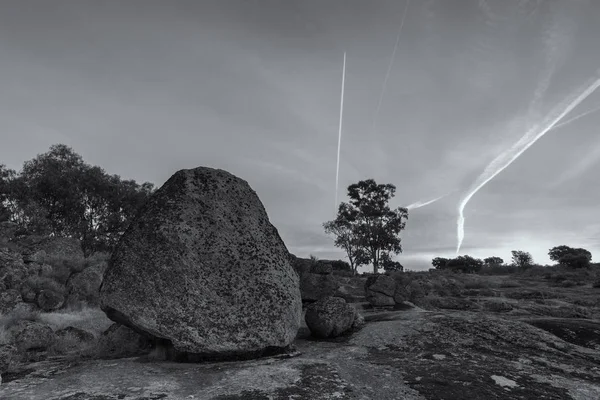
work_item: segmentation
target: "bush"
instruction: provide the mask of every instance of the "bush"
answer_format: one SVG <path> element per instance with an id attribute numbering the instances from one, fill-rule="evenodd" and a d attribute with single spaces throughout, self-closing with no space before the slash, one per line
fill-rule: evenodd
<path id="1" fill-rule="evenodd" d="M 491 264 L 493 265 L 488 265 L 483 267 L 479 272 L 479 274 L 484 275 L 507 275 L 516 273 L 518 271 L 518 267 L 511 265 L 495 265 Z"/>
<path id="2" fill-rule="evenodd" d="M 43 290 L 46 290 L 63 295 L 64 296 L 66 291 L 65 286 L 51 278 L 43 276 L 33 276 L 26 279 L 21 288 L 21 293 L 29 289 L 36 294 Z"/>

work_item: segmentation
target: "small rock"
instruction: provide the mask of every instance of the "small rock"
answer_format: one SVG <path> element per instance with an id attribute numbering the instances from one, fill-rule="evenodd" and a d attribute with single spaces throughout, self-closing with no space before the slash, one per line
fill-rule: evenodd
<path id="1" fill-rule="evenodd" d="M 308 306 L 305 317 L 305 321 L 313 336 L 320 338 L 331 338 L 339 336 L 351 329 L 356 319 L 356 310 L 343 299 L 338 297 L 326 297 Z"/>
<path id="2" fill-rule="evenodd" d="M 36 300 L 37 304 L 42 310 L 47 311 L 53 311 L 59 309 L 63 305 L 65 300 L 63 295 L 50 290 L 41 290 L 38 294 Z"/>

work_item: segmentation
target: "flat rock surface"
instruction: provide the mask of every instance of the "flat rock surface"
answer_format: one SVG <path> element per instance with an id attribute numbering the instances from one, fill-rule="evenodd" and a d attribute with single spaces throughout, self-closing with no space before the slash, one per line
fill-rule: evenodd
<path id="1" fill-rule="evenodd" d="M 429 312 L 415 308 L 410 310 L 381 313 L 374 317 L 367 316 L 367 326 L 353 336 L 321 341 L 311 338 L 306 328 L 302 328 L 295 343 L 299 354 L 294 357 L 274 357 L 242 362 L 191 364 L 152 361 L 146 358 L 135 358 L 71 363 L 58 360 L 30 365 L 20 374 L 5 374 L 0 393 L 2 399 L 62 400 L 89 399 L 99 400 L 121 399 L 356 399 L 558 399 L 597 400 L 600 396 L 600 351 L 565 341 L 549 332 L 524 321 L 495 317 L 464 311 Z"/>

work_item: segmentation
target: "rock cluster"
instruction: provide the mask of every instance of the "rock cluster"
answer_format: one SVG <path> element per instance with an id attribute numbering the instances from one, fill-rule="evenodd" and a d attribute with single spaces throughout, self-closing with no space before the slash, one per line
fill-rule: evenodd
<path id="1" fill-rule="evenodd" d="M 4 245 L 0 246 L 0 300 L 0 313 L 8 313 L 23 307 L 23 303 L 28 303 L 32 308 L 47 311 L 54 311 L 66 304 L 64 281 L 61 283 L 50 277 L 57 275 L 53 267 L 48 263 L 58 259 L 66 259 L 83 263 L 84 257 L 79 240 L 68 238 L 32 236 L 18 237 L 14 236 L 16 229 L 15 225 L 4 221 L 0 226 L 0 242 Z M 39 284 L 44 280 L 51 285 Z"/>

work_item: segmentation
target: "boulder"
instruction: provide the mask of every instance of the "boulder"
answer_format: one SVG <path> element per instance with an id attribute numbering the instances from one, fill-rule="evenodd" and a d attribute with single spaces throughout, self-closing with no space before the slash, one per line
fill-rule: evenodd
<path id="1" fill-rule="evenodd" d="M 101 307 L 111 319 L 172 346 L 174 359 L 252 357 L 287 348 L 295 338 L 301 321 L 302 307 L 298 276 L 290 265 L 288 251 L 274 226 L 270 223 L 266 212 L 257 195 L 245 181 L 225 171 L 202 167 L 178 171 L 158 190 L 147 201 L 122 237 L 109 262 L 100 290 Z"/>
<path id="2" fill-rule="evenodd" d="M 102 358 L 117 358 L 137 356 L 149 352 L 151 343 L 148 338 L 139 334 L 127 327 L 114 322 L 107 330 L 103 332 L 98 341 L 98 356 Z"/>
<path id="3" fill-rule="evenodd" d="M 300 279 L 300 288 L 302 301 L 307 302 L 312 302 L 328 296 L 334 295 L 340 286 L 340 284 L 332 274 L 327 275 L 312 273 L 304 273 Z"/>
<path id="4" fill-rule="evenodd" d="M 36 301 L 37 294 L 36 290 L 26 283 L 25 283 L 21 285 L 20 289 L 20 293 L 22 298 L 24 302 L 29 303 L 35 303 Z"/>
<path id="5" fill-rule="evenodd" d="M 73 274 L 67 281 L 66 285 L 67 295 L 67 304 L 71 305 L 75 305 L 79 303 L 85 303 L 91 305 L 97 305 L 99 301 L 98 295 L 100 287 L 102 283 L 104 268 L 102 264 L 98 264 L 89 267 L 78 273 Z"/>
<path id="6" fill-rule="evenodd" d="M 305 321 L 313 336 L 320 338 L 332 338 L 337 337 L 351 330 L 357 318 L 357 313 L 355 308 L 348 304 L 343 298 L 329 296 L 319 300 L 308 306 L 305 315 Z"/>
<path id="7" fill-rule="evenodd" d="M 16 358 L 18 351 L 16 347 L 10 344 L 0 344 L 0 375 L 8 371 L 11 365 L 12 361 Z"/>
<path id="8" fill-rule="evenodd" d="M 9 289 L 4 291 L 0 292 L 0 314 L 5 314 L 9 313 L 14 310 L 17 305 L 23 301 L 21 295 L 18 290 L 13 289 Z"/>
<path id="9" fill-rule="evenodd" d="M 396 302 L 393 297 L 396 293 L 396 281 L 388 275 L 376 275 L 368 278 L 365 284 L 365 289 L 366 299 L 371 305 L 379 307 L 386 306 L 394 306 Z"/>
<path id="10" fill-rule="evenodd" d="M 331 264 L 323 263 L 319 262 L 311 266 L 310 272 L 316 274 L 320 274 L 325 275 L 332 274 L 333 270 L 333 268 Z"/>
<path id="11" fill-rule="evenodd" d="M 289 258 L 291 264 L 297 275 L 301 277 L 305 273 L 310 272 L 313 262 L 311 259 L 306 259 L 298 257 L 290 253 Z"/>
<path id="12" fill-rule="evenodd" d="M 26 320 L 20 320 L 8 329 L 9 334 L 12 339 L 12 343 L 21 351 L 32 350 L 32 349 L 41 350 L 47 349 L 54 341 L 54 331 L 48 326 L 38 322 Z"/>
<path id="13" fill-rule="evenodd" d="M 36 301 L 37 305 L 43 310 L 48 312 L 58 310 L 64 303 L 65 299 L 63 295 L 51 290 L 43 289 L 37 294 Z"/>
<path id="14" fill-rule="evenodd" d="M 23 262 L 27 264 L 34 263 L 39 264 L 43 264 L 46 259 L 47 255 L 45 251 L 43 250 L 38 250 L 34 249 L 25 252 L 22 254 L 23 260 Z"/>

